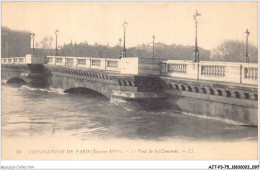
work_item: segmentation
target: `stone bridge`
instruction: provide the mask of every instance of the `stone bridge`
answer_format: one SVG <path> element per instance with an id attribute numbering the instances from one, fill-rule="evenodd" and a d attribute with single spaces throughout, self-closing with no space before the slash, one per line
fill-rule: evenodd
<path id="1" fill-rule="evenodd" d="M 194 63 L 190 61 L 171 60 L 163 61 L 157 58 L 147 58 L 143 59 L 135 57 L 116 59 L 95 58 L 81 57 L 55 56 L 48 56 L 46 63 L 35 61 L 31 54 L 23 58 L 6 58 L 2 59 L 2 78 L 10 82 L 19 82 L 19 80 L 30 84 L 40 84 L 47 88 L 59 88 L 64 90 L 65 92 L 75 88 L 87 88 L 102 94 L 108 98 L 140 101 L 147 107 L 171 109 L 175 112 L 196 116 L 220 120 L 241 125 L 250 125 L 257 126 L 258 112 L 258 95 L 257 76 L 258 64 L 237 63 L 207 62 Z"/>
<path id="2" fill-rule="evenodd" d="M 149 76 L 127 75 L 121 75 L 115 72 L 111 71 L 106 71 L 89 69 L 71 68 L 60 66 L 44 65 L 44 69 L 43 72 L 45 76 L 45 80 L 48 86 L 55 88 L 60 88 L 66 91 L 73 88 L 82 87 L 90 89 L 100 93 L 109 98 L 135 99 L 165 98 L 164 90 L 164 83 L 159 77 Z"/>
<path id="3" fill-rule="evenodd" d="M 2 73 L 1 76 L 2 79 L 7 80 L 7 83 L 12 83 L 21 82 L 29 84 L 43 84 L 44 82 L 42 71 L 43 69 L 43 65 L 41 64 L 24 64 L 14 65 L 8 64 L 6 65 L 2 65 L 1 68 Z"/>
<path id="4" fill-rule="evenodd" d="M 130 69 L 125 69 L 123 75 L 117 68 L 119 60 L 112 59 L 106 60 L 106 66 L 103 59 L 96 59 L 92 58 L 91 68 L 80 67 L 80 63 L 77 67 L 70 63 L 70 59 L 75 59 L 70 57 L 48 57 L 52 61 L 60 61 L 57 59 L 61 59 L 61 62 L 54 63 L 50 62 L 47 64 L 37 64 L 27 63 L 28 59 L 26 57 L 22 60 L 7 59 L 3 59 L 2 70 L 2 79 L 4 79 L 8 82 L 25 82 L 29 84 L 42 84 L 46 88 L 58 88 L 67 91 L 74 88 L 86 88 L 97 92 L 109 98 L 132 99 L 148 100 L 155 99 L 161 99 L 166 97 L 164 90 L 165 83 L 157 76 L 140 74 L 130 74 L 138 71 L 131 69 L 132 65 L 137 65 L 136 61 L 125 62 L 126 65 L 130 63 Z M 100 61 L 100 63 L 97 64 L 96 61 Z M 154 59 L 150 60 L 153 62 Z"/>

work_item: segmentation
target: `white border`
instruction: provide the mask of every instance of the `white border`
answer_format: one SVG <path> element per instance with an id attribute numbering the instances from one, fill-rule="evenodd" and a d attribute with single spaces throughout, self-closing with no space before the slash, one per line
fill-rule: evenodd
<path id="1" fill-rule="evenodd" d="M 245 161 L 241 160 L 237 161 L 225 160 L 211 161 L 213 160 L 203 161 L 196 161 L 198 160 L 190 161 L 185 161 L 187 160 L 179 161 L 172 160 L 158 161 L 110 161 L 58 161 L 31 161 L 33 160 L 25 161 L 16 161 L 2 160 L 0 155 L 0 166 L 7 166 L 13 169 L 17 169 L 21 166 L 34 166 L 34 169 L 207 169 L 211 165 L 258 165 L 260 164 L 259 159 L 260 150 L 258 145 L 258 160 L 252 161 Z M 193 0 L 163 0 L 166 1 L 195 1 Z M 260 20 L 259 13 L 260 5 L 258 2 L 258 24 Z M 260 43 L 259 38 L 260 38 L 259 31 L 259 26 L 258 29 L 258 49 Z M 97 1 L 116 1 L 114 0 L 94 0 Z M 1 0 L 1 2 L 6 1 L 15 1 L 13 0 Z M 33 1 L 31 0 L 15 0 L 18 1 Z M 209 0 L 212 1 L 227 1 L 225 0 Z M 58 1 L 72 1 L 70 0 L 55 0 Z M 258 129 L 258 143 L 259 139 L 260 134 Z M 241 1 L 239 0 L 227 0 L 230 1 Z M 260 55 L 259 49 L 258 51 L 258 57 Z M 260 120 L 258 115 L 258 125 Z M 159 0 L 149 0 L 152 1 L 161 1 Z M 260 83 L 259 78 L 258 80 L 258 86 Z M 43 1 L 51 1 L 49 0 L 40 0 Z M 258 68 L 258 76 L 260 72 Z M 258 101 L 258 109 L 260 105 Z M 1 124 L 1 116 L 0 118 L 0 126 Z M 140 1 L 138 0 L 130 0 L 133 1 Z M 258 65 L 260 62 L 258 58 Z M 2 148 L 2 146 L 0 139 L 0 144 Z M 259 1 L 257 0 L 250 0 L 253 1 Z M 260 91 L 257 95 L 259 96 Z M 82 1 L 84 0 L 77 0 Z M 1 130 L 0 135 L 1 137 Z M 1 148 L 0 151 L 1 154 Z M 1 8 L 1 3 L 0 6 Z M 1 48 L 0 51 L 1 53 Z M 1 69 L 0 72 L 1 74 Z M 0 108 L 1 110 L 1 105 Z"/>

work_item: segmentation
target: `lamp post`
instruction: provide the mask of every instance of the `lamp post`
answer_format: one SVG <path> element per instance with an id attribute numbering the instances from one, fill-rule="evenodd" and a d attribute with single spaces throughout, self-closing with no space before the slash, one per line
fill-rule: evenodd
<path id="1" fill-rule="evenodd" d="M 119 58 L 121 59 L 122 56 L 120 55 L 122 55 L 121 46 L 122 39 L 120 37 L 119 40 L 119 48 L 120 46 L 119 51 L 120 51 Z"/>
<path id="2" fill-rule="evenodd" d="M 36 36 L 35 33 L 32 33 L 31 35 L 33 42 L 33 47 L 32 51 L 34 54 L 34 37 Z"/>
<path id="3" fill-rule="evenodd" d="M 250 32 L 248 30 L 247 28 L 245 34 L 246 32 L 246 52 L 245 59 L 245 63 L 249 63 L 248 49 L 248 39 Z"/>
<path id="4" fill-rule="evenodd" d="M 123 56 L 121 57 L 126 58 L 126 52 L 125 41 L 125 37 L 127 25 L 128 23 L 126 21 L 123 23 L 124 33 L 124 37 L 123 50 Z"/>
<path id="5" fill-rule="evenodd" d="M 153 53 L 152 57 L 156 56 L 155 55 L 154 51 L 155 45 L 155 43 L 154 42 L 156 37 L 153 35 L 152 39 L 153 37 Z"/>
<path id="6" fill-rule="evenodd" d="M 58 56 L 58 52 L 57 49 L 58 51 L 57 46 L 57 36 L 59 31 L 58 30 L 57 28 L 55 32 L 56 36 L 56 45 L 55 52 L 55 56 Z"/>
<path id="7" fill-rule="evenodd" d="M 195 51 L 194 56 L 194 62 L 198 62 L 199 63 L 200 62 L 199 57 L 198 43 L 197 40 L 197 24 L 200 16 L 201 16 L 200 12 L 199 14 L 197 9 L 196 12 L 193 16 L 193 18 L 195 21 L 195 48 L 194 53 Z"/>
<path id="8" fill-rule="evenodd" d="M 6 40 L 4 40 L 3 43 L 4 47 L 3 45 L 4 49 L 3 47 L 3 54 L 4 54 L 3 58 L 7 57 L 5 56 L 6 52 L 5 53 L 6 44 Z"/>

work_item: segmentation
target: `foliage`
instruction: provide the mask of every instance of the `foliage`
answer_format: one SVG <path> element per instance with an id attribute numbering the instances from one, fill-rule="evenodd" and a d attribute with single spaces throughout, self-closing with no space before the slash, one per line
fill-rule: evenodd
<path id="1" fill-rule="evenodd" d="M 227 40 L 221 44 L 216 48 L 213 50 L 212 55 L 212 60 L 220 61 L 233 62 L 244 62 L 245 58 L 246 45 L 245 42 L 236 40 Z M 252 45 L 249 45 L 248 48 L 249 63 L 250 62 L 258 63 L 258 48 Z"/>
<path id="2" fill-rule="evenodd" d="M 100 46 L 97 42 L 94 46 L 90 45 L 86 42 L 82 43 L 78 44 L 74 43 L 66 44 L 61 48 L 60 53 L 59 55 L 66 56 L 73 56 L 94 57 L 115 58 L 119 58 L 122 53 L 122 47 L 118 45 L 113 47 L 101 45 Z M 194 48 L 193 46 L 171 45 L 166 45 L 162 43 L 156 43 L 155 48 L 155 56 L 158 57 L 165 59 L 173 59 L 188 60 L 192 60 L 193 58 L 194 52 Z M 127 57 L 136 57 L 147 58 L 152 57 L 152 46 L 148 44 L 149 45 L 142 44 L 142 45 L 130 48 L 127 48 Z M 210 58 L 210 52 L 211 51 L 200 48 L 200 54 L 201 60 L 209 60 Z"/>
<path id="3" fill-rule="evenodd" d="M 51 46 L 53 39 L 52 37 L 46 37 L 48 36 L 44 37 L 42 41 L 40 41 L 40 45 L 37 44 L 37 46 L 39 46 L 43 49 L 50 49 L 51 47 Z"/>

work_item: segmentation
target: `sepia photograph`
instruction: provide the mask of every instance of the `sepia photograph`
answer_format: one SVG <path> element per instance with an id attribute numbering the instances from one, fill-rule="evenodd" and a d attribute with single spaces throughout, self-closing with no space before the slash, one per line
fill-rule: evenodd
<path id="1" fill-rule="evenodd" d="M 1 1 L 1 160 L 8 160 L 258 160 L 258 1 L 250 1 L 115 1 Z M 259 169 L 259 165 L 248 165 L 243 169 Z"/>

